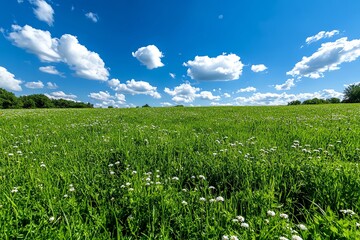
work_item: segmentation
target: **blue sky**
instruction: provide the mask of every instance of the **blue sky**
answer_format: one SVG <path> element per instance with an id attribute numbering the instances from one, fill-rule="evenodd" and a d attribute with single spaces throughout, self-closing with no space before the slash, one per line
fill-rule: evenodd
<path id="1" fill-rule="evenodd" d="M 62 98 L 94 103 L 97 107 L 115 106 L 119 107 L 140 106 L 147 103 L 152 106 L 189 105 L 280 105 L 298 99 L 341 97 L 346 85 L 359 82 L 360 56 L 360 2 L 356 0 L 301 1 L 271 0 L 267 1 L 215 0 L 152 1 L 148 0 L 105 1 L 89 0 L 6 0 L 0 9 L 0 86 L 19 95 L 43 93 L 52 98 Z"/>

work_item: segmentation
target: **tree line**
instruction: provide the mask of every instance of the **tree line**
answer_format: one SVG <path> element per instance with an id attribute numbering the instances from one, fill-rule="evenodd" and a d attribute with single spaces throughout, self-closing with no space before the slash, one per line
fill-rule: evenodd
<path id="1" fill-rule="evenodd" d="M 0 88 L 0 109 L 17 109 L 24 108 L 28 109 L 39 108 L 93 108 L 93 104 L 88 103 L 78 102 L 62 99 L 51 99 L 43 94 L 36 94 L 24 96 L 16 97 L 14 93 L 6 91 L 5 89 Z"/>
<path id="2" fill-rule="evenodd" d="M 344 93 L 344 98 L 342 101 L 338 98 L 321 99 L 317 98 L 309 99 L 302 102 L 300 100 L 296 100 L 289 102 L 288 101 L 288 105 L 299 105 L 303 104 L 304 105 L 315 104 L 319 104 L 338 103 L 360 103 L 360 83 L 356 84 L 353 84 L 346 87 L 343 93 Z"/>

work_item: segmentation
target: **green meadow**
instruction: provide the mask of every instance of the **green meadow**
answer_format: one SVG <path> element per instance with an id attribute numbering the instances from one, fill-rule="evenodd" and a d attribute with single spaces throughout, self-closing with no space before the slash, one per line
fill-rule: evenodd
<path id="1" fill-rule="evenodd" d="M 225 107 L 102 109 L 66 109 L 0 110 L 0 239 L 240 239 L 360 239 L 360 168 L 360 104 L 329 104 L 312 106 L 252 107 Z"/>

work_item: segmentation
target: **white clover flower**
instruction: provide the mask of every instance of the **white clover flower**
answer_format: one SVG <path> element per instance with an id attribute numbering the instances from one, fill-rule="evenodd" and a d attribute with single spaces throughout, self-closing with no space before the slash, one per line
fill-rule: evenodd
<path id="1" fill-rule="evenodd" d="M 68 198 L 68 195 L 66 194 L 62 197 L 67 198 Z"/>
<path id="2" fill-rule="evenodd" d="M 157 182 L 154 184 L 158 185 L 161 185 L 161 182 Z"/>
<path id="3" fill-rule="evenodd" d="M 206 180 L 205 176 L 201 175 L 199 175 L 199 179 L 204 180 Z"/>
<path id="4" fill-rule="evenodd" d="M 114 163 L 116 164 L 114 165 L 119 165 L 120 163 L 120 161 L 118 161 Z"/>
<path id="5" fill-rule="evenodd" d="M 146 178 L 146 182 L 147 180 L 148 182 L 152 180 L 150 178 Z"/>
<path id="6" fill-rule="evenodd" d="M 284 219 L 288 219 L 288 215 L 284 213 L 280 214 L 279 216 Z"/>
<path id="7" fill-rule="evenodd" d="M 360 223 L 356 223 L 356 227 L 360 227 Z"/>
<path id="8" fill-rule="evenodd" d="M 239 215 L 240 216 L 235 217 L 241 222 L 244 222 L 245 220 L 245 218 L 244 217 Z"/>
<path id="9" fill-rule="evenodd" d="M 147 186 L 149 186 L 152 185 L 148 182 L 147 181 L 145 185 Z"/>
<path id="10" fill-rule="evenodd" d="M 12 153 L 8 153 L 8 156 L 14 156 L 14 154 Z"/>
<path id="11" fill-rule="evenodd" d="M 270 210 L 268 212 L 267 210 L 267 215 L 273 217 L 275 216 L 275 212 Z"/>
<path id="12" fill-rule="evenodd" d="M 218 202 L 222 201 L 220 202 L 224 202 L 224 198 L 220 196 L 218 196 L 217 198 L 216 196 L 216 201 Z"/>
<path id="13" fill-rule="evenodd" d="M 124 188 L 125 188 L 125 185 L 122 185 L 119 187 Z"/>
<path id="14" fill-rule="evenodd" d="M 132 184 L 129 182 L 128 182 L 124 185 L 129 186 Z"/>
<path id="15" fill-rule="evenodd" d="M 238 240 L 238 237 L 236 236 L 232 236 L 231 235 L 230 240 Z"/>
<path id="16" fill-rule="evenodd" d="M 177 177 L 173 177 L 172 180 L 178 181 L 180 179 Z"/>
<path id="17" fill-rule="evenodd" d="M 298 224 L 297 227 L 301 230 L 307 230 L 307 227 L 303 224 Z"/>
<path id="18" fill-rule="evenodd" d="M 182 189 L 183 192 L 187 192 L 187 189 Z"/>
<path id="19" fill-rule="evenodd" d="M 287 238 L 282 236 L 278 238 L 280 239 L 278 240 L 290 240 Z"/>
<path id="20" fill-rule="evenodd" d="M 74 192 L 75 190 L 75 188 L 74 187 L 70 187 L 69 190 L 70 192 Z"/>
<path id="21" fill-rule="evenodd" d="M 215 199 L 210 199 L 209 202 L 212 203 L 216 201 Z"/>
<path id="22" fill-rule="evenodd" d="M 136 174 L 138 172 L 136 171 L 132 171 L 132 174 Z"/>
<path id="23" fill-rule="evenodd" d="M 49 218 L 49 222 L 53 222 L 55 219 L 55 217 L 53 216 Z"/>
<path id="24" fill-rule="evenodd" d="M 296 235 L 293 235 L 292 238 L 292 240 L 303 240 L 300 236 Z"/>
<path id="25" fill-rule="evenodd" d="M 240 226 L 244 228 L 249 228 L 249 224 L 244 222 L 243 223 L 242 222 Z"/>
<path id="26" fill-rule="evenodd" d="M 110 171 L 110 174 L 113 175 L 116 173 L 114 171 Z"/>
<path id="27" fill-rule="evenodd" d="M 134 189 L 133 188 L 129 188 L 128 191 L 134 191 Z"/>
<path id="28" fill-rule="evenodd" d="M 232 219 L 232 222 L 236 222 L 236 223 L 240 221 L 237 219 Z"/>
<path id="29" fill-rule="evenodd" d="M 13 187 L 13 190 L 12 188 L 11 193 L 17 193 L 18 191 L 18 187 Z"/>
<path id="30" fill-rule="evenodd" d="M 185 205 L 189 204 L 185 201 L 180 202 L 184 205 Z"/>
<path id="31" fill-rule="evenodd" d="M 192 179 L 195 179 L 195 176 L 191 176 Z"/>
<path id="32" fill-rule="evenodd" d="M 46 168 L 46 165 L 42 162 L 41 161 L 40 167 L 45 168 Z"/>
<path id="33" fill-rule="evenodd" d="M 201 196 L 199 200 L 205 202 L 206 200 L 206 198 L 202 197 Z"/>
<path id="34" fill-rule="evenodd" d="M 108 167 L 113 167 L 113 164 L 109 164 Z"/>
<path id="35" fill-rule="evenodd" d="M 156 175 L 156 178 L 160 178 L 160 175 Z"/>
<path id="36" fill-rule="evenodd" d="M 223 235 L 222 238 L 222 240 L 229 240 L 229 237 L 225 235 Z"/>

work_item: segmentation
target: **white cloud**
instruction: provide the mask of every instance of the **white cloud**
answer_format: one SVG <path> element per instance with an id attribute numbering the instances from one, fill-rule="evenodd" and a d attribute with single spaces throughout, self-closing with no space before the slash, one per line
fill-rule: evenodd
<path id="1" fill-rule="evenodd" d="M 49 94 L 44 94 L 48 97 L 52 99 L 62 99 L 66 100 L 75 101 L 75 98 L 76 100 L 77 96 L 72 94 L 67 94 L 62 91 L 56 91 L 58 92 L 53 92 Z"/>
<path id="2" fill-rule="evenodd" d="M 25 88 L 26 87 L 30 89 L 40 89 L 44 88 L 44 84 L 40 81 L 36 82 L 28 82 L 25 84 Z"/>
<path id="3" fill-rule="evenodd" d="M 324 72 L 328 71 L 332 71 L 340 69 L 340 65 L 345 62 L 351 62 L 356 60 L 360 55 L 360 39 L 348 41 L 346 37 L 345 37 L 332 42 L 323 43 L 319 49 L 313 54 L 309 57 L 303 57 L 301 61 L 297 63 L 293 69 L 286 74 L 289 75 L 300 78 L 303 77 L 315 78 L 320 78 L 324 76 Z"/>
<path id="4" fill-rule="evenodd" d="M 267 67 L 263 64 L 259 64 L 257 65 L 253 65 L 251 66 L 251 70 L 256 73 L 259 72 L 261 72 L 267 70 Z"/>
<path id="5" fill-rule="evenodd" d="M 47 85 L 46 83 L 48 89 L 57 89 L 58 87 L 56 83 L 48 82 L 47 81 Z"/>
<path id="6" fill-rule="evenodd" d="M 290 90 L 290 88 L 295 86 L 294 81 L 294 79 L 289 79 L 284 83 L 279 85 L 275 85 L 275 89 L 278 90 Z"/>
<path id="7" fill-rule="evenodd" d="M 132 52 L 132 56 L 134 57 L 149 69 L 160 68 L 158 67 L 163 67 L 164 65 L 161 61 L 162 56 L 163 58 L 163 53 L 154 45 L 147 45 L 149 46 L 139 48 L 136 52 Z"/>
<path id="8" fill-rule="evenodd" d="M 34 13 L 39 20 L 42 21 L 46 22 L 49 26 L 52 26 L 54 21 L 54 11 L 52 7 L 46 1 L 42 0 L 30 0 L 31 4 L 32 4 L 36 7 L 33 9 Z"/>
<path id="9" fill-rule="evenodd" d="M 218 19 L 222 20 L 224 17 L 221 13 L 218 17 Z"/>
<path id="10" fill-rule="evenodd" d="M 325 99 L 334 97 L 341 98 L 343 97 L 343 94 L 332 89 L 325 89 L 320 91 L 312 93 L 287 94 L 286 92 L 280 93 L 255 93 L 249 97 L 238 97 L 234 99 L 237 105 L 285 105 L 291 101 L 298 100 L 302 101 L 314 98 L 318 98 Z"/>
<path id="11" fill-rule="evenodd" d="M 155 87 L 151 86 L 148 82 L 142 81 L 137 81 L 133 79 L 126 81 L 126 84 L 120 83 L 121 82 L 117 79 L 113 79 L 108 82 L 108 83 L 111 88 L 116 91 L 119 92 L 135 95 L 139 94 L 148 95 L 152 97 L 157 99 L 161 98 L 161 96 L 157 91 L 157 87 Z"/>
<path id="12" fill-rule="evenodd" d="M 25 50 L 38 56 L 41 61 L 46 62 L 64 62 L 73 70 L 77 76 L 87 79 L 96 80 L 101 80 L 105 81 L 108 79 L 109 73 L 103 61 L 97 53 L 90 51 L 84 46 L 79 43 L 77 38 L 69 34 L 62 35 L 60 39 L 56 38 L 52 38 L 50 32 L 35 29 L 30 26 L 26 25 L 23 27 L 16 25 L 12 25 L 13 31 L 10 33 L 8 38 L 13 42 L 13 44 Z"/>
<path id="13" fill-rule="evenodd" d="M 200 91 L 200 88 L 196 88 L 187 83 L 185 83 L 175 87 L 174 90 L 170 90 L 169 88 L 165 88 L 164 91 L 166 93 L 173 97 L 172 100 L 175 102 L 180 103 L 178 102 L 190 103 L 194 101 L 197 95 L 197 92 Z"/>
<path id="14" fill-rule="evenodd" d="M 174 105 L 168 102 L 161 102 L 161 104 L 160 102 L 161 106 L 166 107 L 172 106 Z"/>
<path id="15" fill-rule="evenodd" d="M 68 64 L 71 69 L 75 71 L 76 75 L 83 78 L 94 80 L 101 80 L 105 81 L 108 79 L 109 73 L 107 69 L 105 68 L 105 64 L 98 54 L 94 52 L 89 51 L 85 46 L 81 45 L 76 37 L 69 34 L 64 34 L 60 39 L 58 48 L 63 61 Z"/>
<path id="16" fill-rule="evenodd" d="M 169 73 L 170 77 L 173 79 L 175 79 L 176 75 L 173 73 Z"/>
<path id="17" fill-rule="evenodd" d="M 231 103 L 227 103 L 215 102 L 211 102 L 210 105 L 213 106 L 232 106 L 235 104 Z"/>
<path id="18" fill-rule="evenodd" d="M 222 98 L 219 96 L 215 96 L 211 93 L 213 92 L 207 91 L 203 91 L 201 92 L 195 96 L 203 100 L 207 100 L 216 101 L 220 100 Z"/>
<path id="19" fill-rule="evenodd" d="M 226 98 L 230 98 L 232 96 L 228 93 L 224 93 L 223 96 Z"/>
<path id="20" fill-rule="evenodd" d="M 63 76 L 63 73 L 59 72 L 55 67 L 56 66 L 42 66 L 44 67 L 39 67 L 39 70 L 45 73 L 52 74 L 52 75 L 56 75 Z"/>
<path id="21" fill-rule="evenodd" d="M 89 12 L 85 14 L 86 17 L 95 23 L 98 22 L 99 18 L 97 14 L 90 12 Z"/>
<path id="22" fill-rule="evenodd" d="M 220 100 L 222 98 L 219 96 L 215 96 L 209 91 L 201 91 L 200 93 L 200 88 L 192 87 L 189 83 L 185 83 L 178 86 L 177 86 L 172 90 L 168 88 L 165 88 L 164 91 L 166 93 L 173 97 L 172 100 L 177 103 L 183 102 L 184 103 L 190 103 L 197 99 L 207 100 L 216 101 Z"/>
<path id="23" fill-rule="evenodd" d="M 90 93 L 88 96 L 93 99 L 103 101 L 105 101 L 113 98 L 114 97 L 110 95 L 109 92 L 99 91 L 101 92 L 95 93 Z"/>
<path id="24" fill-rule="evenodd" d="M 35 29 L 30 26 L 26 25 L 23 27 L 16 25 L 12 25 L 13 32 L 10 33 L 8 37 L 14 45 L 38 56 L 41 61 L 48 62 L 60 62 L 61 58 L 59 54 L 57 49 L 58 45 L 58 39 L 52 38 L 50 32 L 41 30 Z"/>
<path id="25" fill-rule="evenodd" d="M 213 58 L 206 56 L 196 56 L 194 60 L 190 60 L 182 65 L 188 67 L 187 74 L 191 79 L 209 81 L 227 81 L 239 79 L 242 73 L 242 69 L 244 65 L 242 63 L 237 55 L 233 54 L 223 54 Z"/>
<path id="26" fill-rule="evenodd" d="M 0 66 L 0 88 L 3 88 L 7 90 L 14 91 L 22 91 L 22 89 L 20 85 L 22 82 L 22 81 L 15 79 L 15 75 L 9 72 L 8 71 L 6 68 Z"/>
<path id="27" fill-rule="evenodd" d="M 339 34 L 339 31 L 338 30 L 334 30 L 329 32 L 321 31 L 315 35 L 313 36 L 309 36 L 311 37 L 306 38 L 306 42 L 307 44 L 311 44 L 312 43 L 320 40 L 326 38 L 330 38 L 334 36 L 335 35 Z"/>
<path id="28" fill-rule="evenodd" d="M 24 0 L 17 0 L 17 1 L 19 4 L 24 2 Z"/>
<path id="29" fill-rule="evenodd" d="M 257 90 L 255 87 L 249 86 L 250 87 L 242 88 L 236 91 L 236 93 L 251 92 L 256 92 Z"/>

